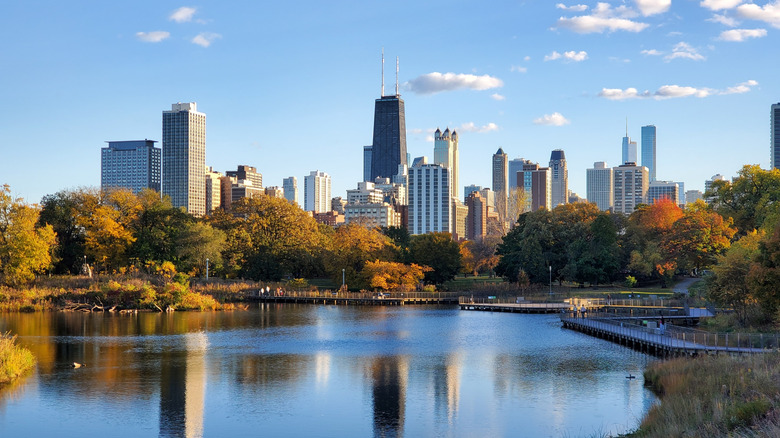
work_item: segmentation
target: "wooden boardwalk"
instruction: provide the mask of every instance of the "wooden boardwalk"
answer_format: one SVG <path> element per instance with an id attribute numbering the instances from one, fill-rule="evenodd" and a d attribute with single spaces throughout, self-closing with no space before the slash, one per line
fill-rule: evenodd
<path id="1" fill-rule="evenodd" d="M 528 313 L 532 314 L 559 313 L 568 310 L 571 306 L 565 303 L 534 303 L 530 302 L 510 303 L 500 303 L 480 302 L 476 303 L 468 299 L 462 298 L 459 303 L 461 310 L 491 311 L 496 312 Z"/>
<path id="2" fill-rule="evenodd" d="M 437 304 L 458 304 L 458 294 L 454 293 L 422 292 L 392 293 L 333 292 L 314 292 L 308 291 L 300 292 L 290 291 L 278 292 L 272 291 L 268 294 L 256 293 L 248 299 L 262 302 L 295 303 L 339 305 L 372 305 L 391 306 Z"/>
<path id="3" fill-rule="evenodd" d="M 699 355 L 700 354 L 748 354 L 763 353 L 778 350 L 779 335 L 737 334 L 723 334 L 711 333 L 670 326 L 663 330 L 646 327 L 628 322 L 622 321 L 618 318 L 586 318 L 577 317 L 568 313 L 560 317 L 564 327 L 615 342 L 641 351 L 660 356 Z"/>

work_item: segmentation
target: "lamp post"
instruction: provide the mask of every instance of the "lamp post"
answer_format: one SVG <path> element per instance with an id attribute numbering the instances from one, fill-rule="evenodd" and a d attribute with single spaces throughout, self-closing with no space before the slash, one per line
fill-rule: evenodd
<path id="1" fill-rule="evenodd" d="M 346 290 L 345 289 L 345 270 L 343 267 L 342 272 L 342 291 Z"/>
<path id="2" fill-rule="evenodd" d="M 206 278 L 208 281 L 209 275 L 209 258 L 206 258 Z"/>
<path id="3" fill-rule="evenodd" d="M 552 268 L 550 264 L 549 269 L 549 295 L 552 295 L 551 284 L 551 270 Z"/>

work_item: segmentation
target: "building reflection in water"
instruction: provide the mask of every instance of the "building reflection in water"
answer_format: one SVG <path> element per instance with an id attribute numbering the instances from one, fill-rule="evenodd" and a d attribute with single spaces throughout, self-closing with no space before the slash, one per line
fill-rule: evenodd
<path id="1" fill-rule="evenodd" d="M 205 355 L 208 344 L 208 337 L 202 332 L 184 334 L 184 350 L 174 349 L 163 351 L 161 359 L 160 390 L 160 406 L 159 437 L 203 437 L 203 419 L 206 379 Z"/>
<path id="2" fill-rule="evenodd" d="M 373 402 L 373 425 L 375 437 L 399 437 L 403 435 L 406 395 L 409 367 L 407 358 L 396 356 L 374 358 L 371 367 L 372 390 Z"/>
<path id="3" fill-rule="evenodd" d="M 447 418 L 447 424 L 452 424 L 454 419 L 457 415 L 460 401 L 460 385 L 462 361 L 462 353 L 458 352 L 447 357 L 442 365 L 437 367 L 436 373 L 434 377 L 434 396 L 435 410 L 438 415 Z"/>

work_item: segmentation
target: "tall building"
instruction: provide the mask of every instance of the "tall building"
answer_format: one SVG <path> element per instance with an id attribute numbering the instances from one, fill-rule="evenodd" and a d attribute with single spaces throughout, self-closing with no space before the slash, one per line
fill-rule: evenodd
<path id="1" fill-rule="evenodd" d="M 656 181 L 656 149 L 657 145 L 656 132 L 656 127 L 653 125 L 649 125 L 641 127 L 641 165 L 648 168 L 650 182 Z"/>
<path id="2" fill-rule="evenodd" d="M 239 182 L 245 181 L 249 181 L 251 183 L 244 183 L 250 185 L 256 188 L 263 188 L 262 178 L 262 174 L 258 173 L 256 168 L 251 166 L 245 165 L 238 165 L 236 171 L 227 171 L 225 175 L 235 179 Z"/>
<path id="3" fill-rule="evenodd" d="M 643 166 L 638 166 L 634 163 L 629 162 L 620 166 L 613 168 L 614 194 L 614 211 L 626 214 L 631 214 L 638 204 L 647 203 L 647 193 L 649 186 L 649 172 L 647 168 Z"/>
<path id="4" fill-rule="evenodd" d="M 481 195 L 479 191 L 471 192 L 466 199 L 466 205 L 468 209 L 466 228 L 466 238 L 469 240 L 480 240 L 486 236 L 487 232 L 487 225 L 488 207 L 487 200 Z"/>
<path id="5" fill-rule="evenodd" d="M 451 217 L 453 209 L 453 198 L 449 196 L 451 183 L 449 169 L 436 164 L 419 164 L 409 168 L 408 197 L 409 202 L 408 211 L 408 229 L 410 234 L 424 234 L 430 232 L 453 232 L 453 222 Z"/>
<path id="6" fill-rule="evenodd" d="M 770 122 L 770 169 L 780 168 L 780 103 L 771 105 Z"/>
<path id="7" fill-rule="evenodd" d="M 671 201 L 675 204 L 685 203 L 679 199 L 679 187 L 678 183 L 669 181 L 653 181 L 649 183 L 647 194 L 647 204 L 653 204 L 663 199 L 667 199 Z"/>
<path id="8" fill-rule="evenodd" d="M 694 203 L 698 200 L 704 199 L 703 198 L 703 194 L 701 191 L 697 190 L 689 190 L 685 192 L 685 196 L 686 204 L 690 204 Z"/>
<path id="9" fill-rule="evenodd" d="M 447 127 L 443 133 L 437 128 L 434 134 L 434 163 L 450 169 L 452 183 L 451 186 L 452 192 L 451 196 L 458 197 L 457 190 L 459 186 L 458 174 L 459 170 L 458 133 L 453 130 L 451 134 Z"/>
<path id="10" fill-rule="evenodd" d="M 161 186 L 161 150 L 154 146 L 155 141 L 149 139 L 134 141 L 109 141 L 107 147 L 101 149 L 101 189 L 106 190 L 121 188 L 128 189 L 135 193 L 147 188 L 160 192 Z"/>
<path id="11" fill-rule="evenodd" d="M 568 203 L 568 170 L 564 151 L 560 149 L 552 150 L 549 166 L 551 171 L 552 199 L 551 207 L 554 208 L 559 205 Z"/>
<path id="12" fill-rule="evenodd" d="M 613 177 L 613 169 L 606 166 L 606 162 L 595 162 L 593 168 L 587 169 L 586 178 L 586 196 L 588 201 L 596 204 L 601 211 L 608 211 L 614 206 Z"/>
<path id="13" fill-rule="evenodd" d="M 357 189 L 351 189 L 347 190 L 347 204 L 373 204 L 382 203 L 384 200 L 384 192 L 381 190 L 376 188 L 374 182 L 359 182 Z"/>
<path id="14" fill-rule="evenodd" d="M 326 173 L 318 171 L 312 171 L 310 174 L 304 177 L 304 210 L 316 213 L 324 213 L 330 211 L 331 193 L 331 177 Z"/>
<path id="15" fill-rule="evenodd" d="M 283 185 L 284 197 L 289 201 L 295 204 L 299 203 L 298 202 L 298 194 L 297 181 L 296 177 L 293 176 L 283 179 Z"/>
<path id="16" fill-rule="evenodd" d="M 265 187 L 264 192 L 266 196 L 282 199 L 286 199 L 284 197 L 284 192 L 282 188 L 277 186 L 267 186 L 269 187 Z"/>
<path id="17" fill-rule="evenodd" d="M 197 106 L 196 102 L 172 104 L 171 111 L 163 111 L 162 142 L 162 194 L 170 197 L 171 202 L 174 207 L 185 207 L 188 212 L 199 217 L 206 213 L 205 157 L 206 153 L 206 115 L 197 111 Z"/>
<path id="18" fill-rule="evenodd" d="M 511 190 L 517 188 L 517 180 L 516 176 L 517 172 L 522 171 L 523 165 L 526 161 L 522 158 L 517 158 L 508 161 L 508 188 L 511 192 Z"/>
<path id="19" fill-rule="evenodd" d="M 477 185 L 472 184 L 464 187 L 464 199 L 467 199 L 471 193 L 476 192 L 482 191 L 482 187 Z"/>
<path id="20" fill-rule="evenodd" d="M 213 170 L 210 166 L 205 169 L 206 193 L 206 214 L 210 214 L 215 210 L 219 208 L 221 204 L 221 194 L 222 192 L 221 187 L 223 175 L 219 172 Z"/>
<path id="21" fill-rule="evenodd" d="M 407 164 L 407 155 L 405 113 L 404 101 L 400 97 L 398 90 L 398 63 L 396 63 L 396 83 L 395 94 L 388 96 L 384 95 L 384 55 L 382 61 L 382 88 L 380 98 L 375 101 L 373 140 L 371 152 L 371 173 L 366 181 L 373 181 L 376 177 L 391 178 L 397 174 L 398 166 Z"/>
<path id="22" fill-rule="evenodd" d="M 363 147 L 363 181 L 372 181 L 371 175 L 372 155 L 372 151 L 373 147 L 372 145 L 368 145 Z"/>
<path id="23" fill-rule="evenodd" d="M 532 163 L 527 160 L 523 167 L 523 170 L 517 173 L 517 185 L 519 189 L 522 189 L 525 195 L 525 206 L 517 212 L 518 215 L 528 211 L 535 211 L 544 208 L 551 211 L 552 205 L 552 173 L 550 168 L 545 167 L 541 167 L 536 163 Z"/>
<path id="24" fill-rule="evenodd" d="M 623 139 L 622 144 L 622 164 L 629 163 L 638 163 L 637 150 L 637 143 L 631 140 L 628 134 L 628 126 L 626 126 L 626 135 Z"/>
<path id="25" fill-rule="evenodd" d="M 496 209 L 501 221 L 505 221 L 507 216 L 508 177 L 508 157 L 500 147 L 497 152 L 493 155 L 492 162 L 492 189 L 495 193 L 495 201 Z"/>

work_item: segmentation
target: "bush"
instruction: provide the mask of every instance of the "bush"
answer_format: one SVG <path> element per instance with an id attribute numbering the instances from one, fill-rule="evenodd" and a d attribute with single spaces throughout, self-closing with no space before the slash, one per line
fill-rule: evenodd
<path id="1" fill-rule="evenodd" d="M 624 285 L 628 288 L 633 288 L 637 285 L 637 281 L 636 278 L 630 275 L 628 275 L 625 279 Z"/>
<path id="2" fill-rule="evenodd" d="M 16 336 L 11 336 L 10 333 L 0 334 L 0 384 L 11 382 L 27 371 L 34 367 L 36 361 L 31 352 L 27 349 L 16 345 Z"/>

